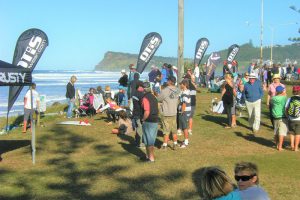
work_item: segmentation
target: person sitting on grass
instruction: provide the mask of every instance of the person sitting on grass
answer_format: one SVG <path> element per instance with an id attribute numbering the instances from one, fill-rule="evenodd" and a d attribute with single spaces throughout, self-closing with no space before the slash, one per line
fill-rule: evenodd
<path id="1" fill-rule="evenodd" d="M 270 102 L 271 104 L 271 110 L 273 118 L 274 130 L 274 134 L 275 144 L 276 144 L 279 151 L 283 150 L 282 147 L 284 138 L 287 134 L 288 130 L 287 125 L 287 120 L 285 114 L 285 106 L 287 99 L 285 91 L 285 88 L 280 85 L 276 87 L 276 95 L 272 97 Z"/>
<path id="2" fill-rule="evenodd" d="M 298 84 L 297 86 L 293 86 L 292 90 L 293 94 L 293 96 L 287 100 L 287 102 L 285 106 L 286 110 L 286 114 L 288 118 L 288 124 L 290 133 L 290 137 L 291 147 L 293 151 L 298 151 L 300 140 L 300 87 Z"/>
<path id="3" fill-rule="evenodd" d="M 127 113 L 123 110 L 122 110 L 117 114 L 119 115 L 118 126 L 119 124 L 118 128 L 116 128 L 112 129 L 112 133 L 115 134 L 123 134 L 127 135 L 132 133 L 133 131 L 132 122 L 130 118 L 128 117 Z"/>
<path id="4" fill-rule="evenodd" d="M 203 173 L 201 178 L 200 176 L 200 183 L 201 197 L 202 199 L 211 200 L 239 200 L 243 199 L 240 196 L 239 192 L 236 190 L 232 180 L 229 177 L 223 170 L 218 167 L 217 167 L 211 166 L 213 167 L 207 167 L 203 168 Z"/>
<path id="5" fill-rule="evenodd" d="M 267 193 L 259 186 L 258 168 L 256 164 L 249 162 L 240 162 L 235 165 L 234 171 L 235 175 L 235 179 L 237 182 L 238 186 L 238 190 L 243 200 L 270 200 Z"/>
<path id="6" fill-rule="evenodd" d="M 126 109 L 122 109 L 120 106 L 119 107 L 115 101 L 113 101 L 109 96 L 106 100 L 107 104 L 103 107 L 97 110 L 96 113 L 101 113 L 106 110 L 106 112 L 108 119 L 108 125 L 112 125 L 111 124 L 116 122 L 116 116 L 118 111 L 124 110 Z"/>

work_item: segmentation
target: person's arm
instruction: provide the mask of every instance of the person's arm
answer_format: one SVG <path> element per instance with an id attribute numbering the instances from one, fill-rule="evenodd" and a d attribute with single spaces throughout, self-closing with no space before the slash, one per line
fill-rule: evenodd
<path id="1" fill-rule="evenodd" d="M 182 109 L 182 114 L 185 112 L 186 108 L 186 103 L 184 101 L 181 106 L 183 107 L 181 107 Z"/>
<path id="2" fill-rule="evenodd" d="M 261 88 L 261 83 L 259 87 L 260 99 L 264 98 L 263 97 L 264 93 L 262 86 Z"/>

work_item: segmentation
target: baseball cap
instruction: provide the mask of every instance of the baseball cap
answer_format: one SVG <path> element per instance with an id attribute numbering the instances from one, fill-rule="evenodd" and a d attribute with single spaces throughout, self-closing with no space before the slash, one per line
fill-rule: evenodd
<path id="1" fill-rule="evenodd" d="M 294 86 L 293 85 L 292 91 L 295 92 L 299 92 L 300 90 L 300 86 L 298 85 Z"/>
<path id="2" fill-rule="evenodd" d="M 283 92 L 285 88 L 282 86 L 280 85 L 276 87 L 276 92 Z"/>
<path id="3" fill-rule="evenodd" d="M 173 76 L 169 76 L 167 79 L 167 80 L 172 82 L 175 83 L 176 83 L 176 78 Z"/>
<path id="4" fill-rule="evenodd" d="M 122 68 L 121 73 L 126 73 L 125 69 L 123 69 Z"/>

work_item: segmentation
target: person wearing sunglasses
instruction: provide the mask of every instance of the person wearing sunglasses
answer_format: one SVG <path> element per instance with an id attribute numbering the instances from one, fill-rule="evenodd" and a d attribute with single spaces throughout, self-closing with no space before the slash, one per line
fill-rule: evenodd
<path id="1" fill-rule="evenodd" d="M 237 181 L 238 189 L 243 200 L 270 200 L 267 193 L 265 192 L 263 188 L 258 185 L 259 184 L 258 169 L 256 164 L 249 162 L 240 162 L 235 165 L 234 174 L 235 172 L 235 180 Z"/>

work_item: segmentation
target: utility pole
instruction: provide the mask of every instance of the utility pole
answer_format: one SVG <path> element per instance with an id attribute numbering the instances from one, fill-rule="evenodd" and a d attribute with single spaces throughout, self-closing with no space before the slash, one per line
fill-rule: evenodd
<path id="1" fill-rule="evenodd" d="M 263 59 L 263 0 L 261 0 L 261 25 L 260 40 L 260 67 L 262 67 Z"/>
<path id="2" fill-rule="evenodd" d="M 178 59 L 177 63 L 178 71 L 178 83 L 180 82 L 183 76 L 184 72 L 184 58 L 183 54 L 184 46 L 184 0 L 178 0 Z"/>

